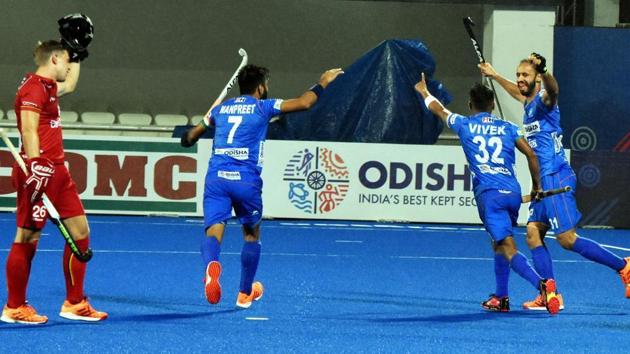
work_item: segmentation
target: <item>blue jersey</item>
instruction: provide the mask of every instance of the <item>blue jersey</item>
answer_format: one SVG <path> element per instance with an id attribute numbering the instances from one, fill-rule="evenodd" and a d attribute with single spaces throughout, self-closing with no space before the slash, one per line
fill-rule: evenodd
<path id="1" fill-rule="evenodd" d="M 544 90 L 541 90 L 530 103 L 524 105 L 525 110 L 523 124 L 527 141 L 537 156 L 540 167 L 540 173 L 541 177 L 558 172 L 561 168 L 568 165 L 562 144 L 562 130 L 560 126 L 560 111 L 557 105 L 551 108 L 545 105 L 542 99 Z"/>
<path id="2" fill-rule="evenodd" d="M 447 124 L 459 137 L 471 171 L 473 175 L 473 189 L 476 197 L 486 190 L 503 190 L 520 193 L 520 186 L 515 175 L 515 141 L 523 136 L 515 124 L 500 119 L 485 112 L 468 117 L 453 113 L 447 118 Z"/>
<path id="3" fill-rule="evenodd" d="M 260 100 L 248 95 L 244 95 L 226 101 L 211 111 L 211 121 L 215 126 L 215 134 L 213 142 L 212 158 L 210 159 L 208 173 L 208 177 L 218 177 L 230 180 L 240 180 L 248 176 L 259 176 L 262 171 L 264 142 L 266 138 L 269 122 L 271 118 L 279 114 L 282 100 L 276 99 L 270 99 Z"/>

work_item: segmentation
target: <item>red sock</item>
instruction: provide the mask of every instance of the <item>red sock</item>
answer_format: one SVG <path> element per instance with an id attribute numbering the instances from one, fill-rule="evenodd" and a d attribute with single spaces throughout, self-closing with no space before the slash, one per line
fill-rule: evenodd
<path id="1" fill-rule="evenodd" d="M 87 263 L 80 262 L 76 257 L 74 257 L 68 245 L 66 245 L 64 250 L 63 261 L 63 268 L 65 279 L 67 294 L 66 298 L 70 303 L 75 304 L 81 302 L 84 298 L 83 287 Z M 77 246 L 81 252 L 85 252 L 89 246 L 89 238 L 75 241 Z"/>
<path id="2" fill-rule="evenodd" d="M 30 274 L 32 260 L 35 254 L 37 246 L 37 241 L 30 243 L 13 243 L 12 247 L 7 259 L 6 268 L 8 295 L 7 305 L 11 308 L 16 308 L 22 305 L 26 302 L 26 291 Z"/>

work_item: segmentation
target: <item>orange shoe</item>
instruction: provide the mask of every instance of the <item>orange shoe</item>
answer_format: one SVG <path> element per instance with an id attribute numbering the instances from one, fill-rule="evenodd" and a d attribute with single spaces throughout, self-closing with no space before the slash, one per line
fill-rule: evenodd
<path id="1" fill-rule="evenodd" d="M 216 304 L 220 301 L 222 289 L 221 291 L 221 286 L 219 280 L 222 270 L 221 264 L 217 261 L 213 261 L 208 264 L 206 271 L 205 282 L 205 294 L 207 301 L 211 304 Z"/>
<path id="2" fill-rule="evenodd" d="M 536 311 L 546 311 L 546 309 L 545 304 L 541 295 L 539 294 L 534 300 L 526 302 L 522 304 L 523 309 L 527 310 Z M 557 297 L 559 302 L 559 311 L 564 310 L 564 304 L 562 295 L 557 293 Z"/>
<path id="3" fill-rule="evenodd" d="M 621 279 L 625 286 L 625 294 L 626 298 L 630 298 L 630 257 L 626 257 L 628 258 L 625 258 L 626 264 L 624 268 L 619 271 L 619 272 Z"/>
<path id="4" fill-rule="evenodd" d="M 36 311 L 32 306 L 26 303 L 16 308 L 10 308 L 6 305 L 4 306 L 0 320 L 7 323 L 16 323 L 33 325 L 42 324 L 46 323 L 49 319 L 45 316 L 38 315 Z"/>
<path id="5" fill-rule="evenodd" d="M 254 282 L 252 285 L 252 290 L 249 295 L 242 292 L 239 292 L 237 299 L 236 306 L 240 308 L 249 308 L 253 301 L 257 301 L 261 299 L 264 291 L 262 283 L 258 282 Z"/>
<path id="6" fill-rule="evenodd" d="M 488 311 L 503 312 L 510 312 L 509 300 L 508 296 L 501 297 L 497 297 L 495 294 L 491 294 L 488 300 L 481 303 L 482 308 Z"/>
<path id="7" fill-rule="evenodd" d="M 73 304 L 66 300 L 63 304 L 60 311 L 59 315 L 64 318 L 71 320 L 87 321 L 91 322 L 95 322 L 104 320 L 108 317 L 107 313 L 98 311 L 93 308 L 88 301 L 86 297 L 82 301 L 76 304 Z"/>
<path id="8" fill-rule="evenodd" d="M 556 294 L 556 285 L 554 279 L 544 279 L 540 281 L 540 292 L 546 308 L 549 313 L 553 315 L 557 314 L 559 311 L 559 302 L 558 298 Z"/>

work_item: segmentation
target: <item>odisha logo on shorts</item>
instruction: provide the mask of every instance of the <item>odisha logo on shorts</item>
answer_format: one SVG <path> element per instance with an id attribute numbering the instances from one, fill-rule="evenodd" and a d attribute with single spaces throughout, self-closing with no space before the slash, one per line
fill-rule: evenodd
<path id="1" fill-rule="evenodd" d="M 338 206 L 345 197 L 349 188 L 349 173 L 341 156 L 326 148 L 316 147 L 314 151 L 306 148 L 293 155 L 285 167 L 283 180 L 288 182 L 288 199 L 295 207 L 309 214 L 314 214 L 330 212 Z"/>

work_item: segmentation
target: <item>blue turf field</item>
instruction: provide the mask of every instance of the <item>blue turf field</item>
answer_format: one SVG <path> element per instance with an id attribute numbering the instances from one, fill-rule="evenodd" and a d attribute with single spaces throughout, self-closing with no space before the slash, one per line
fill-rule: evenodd
<path id="1" fill-rule="evenodd" d="M 559 248 L 553 240 L 547 240 L 553 257 L 559 287 L 565 298 L 566 309 L 554 318 L 545 312 L 527 312 L 520 310 L 520 303 L 536 295 L 530 285 L 512 272 L 510 283 L 512 312 L 504 314 L 482 312 L 479 304 L 494 288 L 492 256 L 487 235 L 477 226 L 454 226 L 331 222 L 267 221 L 263 224 L 263 252 L 257 278 L 265 285 L 265 296 L 248 310 L 235 310 L 234 305 L 239 281 L 241 237 L 238 225 L 229 224 L 222 250 L 224 297 L 219 305 L 209 306 L 203 295 L 203 268 L 198 250 L 202 232 L 201 219 L 90 216 L 94 254 L 88 270 L 86 290 L 96 308 L 110 312 L 110 318 L 102 324 L 75 323 L 56 316 L 65 294 L 61 265 L 62 239 L 52 224 L 47 227 L 34 262 L 28 295 L 30 301 L 40 312 L 49 316 L 49 324 L 37 327 L 0 323 L 0 352 L 66 351 L 81 352 L 281 352 L 540 352 L 628 353 L 630 346 L 630 300 L 625 299 L 619 277 L 607 268 L 584 260 Z M 5 260 L 14 235 L 14 214 L 0 213 L 1 238 L 0 253 L 1 276 L 0 301 L 6 302 Z M 604 243 L 622 248 L 614 251 L 625 257 L 630 255 L 630 230 L 580 230 L 580 234 Z M 530 256 L 524 245 L 523 229 L 518 229 L 519 246 Z"/>

